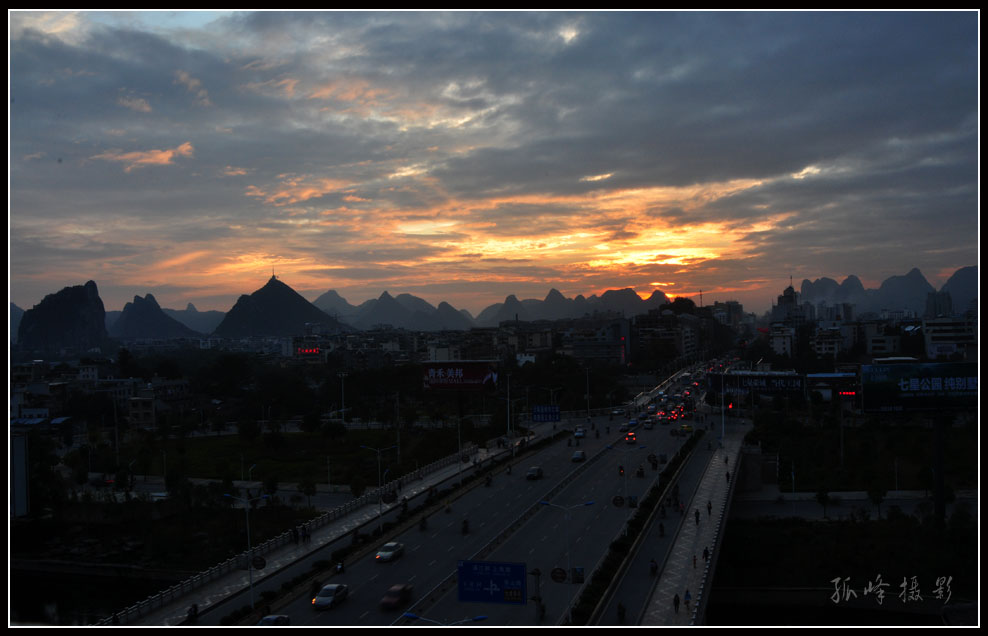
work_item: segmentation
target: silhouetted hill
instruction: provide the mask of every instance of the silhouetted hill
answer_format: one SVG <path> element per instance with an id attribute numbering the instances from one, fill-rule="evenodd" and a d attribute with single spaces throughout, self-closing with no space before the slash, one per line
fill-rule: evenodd
<path id="1" fill-rule="evenodd" d="M 921 315 L 925 309 L 928 294 L 935 291 L 934 287 L 928 282 L 918 268 L 914 268 L 904 276 L 893 276 L 883 281 L 875 296 L 875 306 L 871 311 L 907 309 Z"/>
<path id="2" fill-rule="evenodd" d="M 225 313 L 220 311 L 210 310 L 202 312 L 198 311 L 192 303 L 188 303 L 185 310 L 179 310 L 163 308 L 165 314 L 181 323 L 194 331 L 204 334 L 212 333 L 225 317 Z"/>
<path id="3" fill-rule="evenodd" d="M 40 352 L 47 355 L 55 355 L 64 350 L 78 352 L 98 348 L 106 344 L 105 310 L 95 282 L 90 280 L 83 285 L 67 287 L 56 293 L 46 296 L 39 304 L 24 312 L 18 330 L 18 343 L 24 350 Z"/>
<path id="4" fill-rule="evenodd" d="M 343 298 L 334 290 L 330 290 L 317 298 L 312 304 L 329 315 L 349 324 L 352 324 L 351 318 L 358 314 L 358 308 L 352 305 Z"/>
<path id="5" fill-rule="evenodd" d="M 285 336 L 305 334 L 305 323 L 319 323 L 331 329 L 346 329 L 339 321 L 320 310 L 290 287 L 273 276 L 264 286 L 250 295 L 242 295 L 217 327 L 213 334 L 219 337 L 236 338 L 255 336 Z"/>
<path id="6" fill-rule="evenodd" d="M 161 309 L 153 295 L 148 294 L 143 298 L 136 296 L 132 302 L 126 304 L 120 316 L 114 323 L 110 333 L 114 338 L 129 339 L 155 339 L 188 338 L 198 337 L 202 334 L 191 329 L 168 315 Z"/>
<path id="7" fill-rule="evenodd" d="M 905 275 L 892 276 L 883 281 L 878 289 L 865 289 L 857 276 L 850 275 L 837 288 L 831 279 L 823 278 L 813 282 L 803 280 L 800 301 L 815 304 L 822 302 L 827 304 L 848 303 L 855 305 L 855 314 L 860 315 L 867 312 L 880 312 L 884 310 L 910 310 L 921 316 L 925 310 L 927 295 L 935 290 L 918 268 L 914 268 Z M 958 284 L 957 288 L 968 292 L 960 292 L 963 298 L 962 302 L 976 298 L 977 278 L 976 268 L 962 268 L 953 276 L 961 275 L 957 280 L 966 282 Z M 968 273 L 963 270 L 974 269 Z"/>
<path id="8" fill-rule="evenodd" d="M 10 303 L 10 342 L 13 344 L 17 342 L 17 335 L 20 322 L 25 310 L 19 308 L 15 303 Z"/>
<path id="9" fill-rule="evenodd" d="M 978 266 L 969 266 L 957 270 L 944 284 L 940 290 L 950 294 L 954 312 L 961 315 L 969 310 L 977 310 L 976 304 L 978 291 Z"/>
<path id="10" fill-rule="evenodd" d="M 594 295 L 589 298 L 579 295 L 573 299 L 567 299 L 557 290 L 551 289 L 544 300 L 529 299 L 520 301 L 513 295 L 508 296 L 504 302 L 494 304 L 484 309 L 476 318 L 476 323 L 481 326 L 495 326 L 502 322 L 517 319 L 521 321 L 544 320 L 555 320 L 581 317 L 596 312 L 616 312 L 628 317 L 645 313 L 670 302 L 664 293 L 656 291 L 647 300 L 643 300 L 632 288 L 618 290 L 608 290 L 599 297 Z"/>

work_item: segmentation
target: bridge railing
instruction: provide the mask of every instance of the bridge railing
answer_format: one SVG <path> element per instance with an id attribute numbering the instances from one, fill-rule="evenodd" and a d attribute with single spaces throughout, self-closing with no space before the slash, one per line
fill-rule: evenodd
<path id="1" fill-rule="evenodd" d="M 234 571 L 246 569 L 250 556 L 263 556 L 295 540 L 291 530 L 286 531 L 240 554 L 196 574 L 176 584 L 95 623 L 102 626 L 128 624 L 173 603 L 182 597 L 203 586 Z M 460 452 L 433 462 L 410 473 L 371 490 L 363 495 L 300 525 L 310 532 L 343 517 L 364 506 L 377 501 L 378 496 L 400 490 L 398 485 L 403 485 L 461 461 L 464 454 L 472 454 L 476 449 L 472 444 Z"/>

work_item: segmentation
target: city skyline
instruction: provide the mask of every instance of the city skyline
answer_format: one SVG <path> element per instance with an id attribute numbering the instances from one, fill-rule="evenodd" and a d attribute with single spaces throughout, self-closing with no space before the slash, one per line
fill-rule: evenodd
<path id="1" fill-rule="evenodd" d="M 654 291 L 694 298 L 703 290 L 704 304 L 738 299 L 748 311 L 765 312 L 790 279 L 859 276 L 867 289 L 917 266 L 937 289 L 959 268 L 978 263 L 978 12 L 618 13 L 412 12 L 9 12 L 9 17 L 9 296 L 25 310 L 64 287 L 95 280 L 108 310 L 121 308 L 136 295 L 153 294 L 162 306 L 226 311 L 274 274 L 310 300 L 333 288 L 354 305 L 387 292 L 449 302 L 474 314 L 509 295 L 541 299 L 552 287 L 571 297 L 630 287 L 646 298 Z"/>

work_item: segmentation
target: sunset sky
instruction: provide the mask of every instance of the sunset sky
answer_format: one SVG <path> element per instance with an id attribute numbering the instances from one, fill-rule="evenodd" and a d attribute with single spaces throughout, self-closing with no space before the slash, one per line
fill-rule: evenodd
<path id="1" fill-rule="evenodd" d="M 421 13 L 9 12 L 9 297 L 24 310 L 62 288 L 95 280 L 107 310 L 120 309 L 136 295 L 152 293 L 163 307 L 229 310 L 239 295 L 257 290 L 273 273 L 311 300 L 333 288 L 355 305 L 389 290 L 477 312 L 509 294 L 541 300 L 552 287 L 569 297 L 631 286 L 645 298 L 657 289 L 672 295 L 739 301 L 761 314 L 792 280 L 858 275 L 868 288 L 917 266 L 937 288 L 958 268 L 978 263 L 978 14 L 974 12 L 870 13 L 534 13 L 488 12 Z"/>

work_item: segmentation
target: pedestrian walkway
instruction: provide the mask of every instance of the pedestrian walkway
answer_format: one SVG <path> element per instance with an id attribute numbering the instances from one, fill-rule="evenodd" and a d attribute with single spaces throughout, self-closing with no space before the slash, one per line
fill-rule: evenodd
<path id="1" fill-rule="evenodd" d="M 684 626 L 693 624 L 693 613 L 702 596 L 712 571 L 713 550 L 726 513 L 730 485 L 725 475 L 730 471 L 732 475 L 740 454 L 745 429 L 735 427 L 728 430 L 722 446 L 714 452 L 703 476 L 689 501 L 685 516 L 658 581 L 642 615 L 640 624 L 650 626 Z M 680 601 L 678 612 L 673 599 L 678 595 Z M 688 590 L 690 597 L 689 608 L 686 602 Z M 707 502 L 711 502 L 711 512 L 707 510 Z M 702 558 L 706 547 L 708 559 Z"/>

